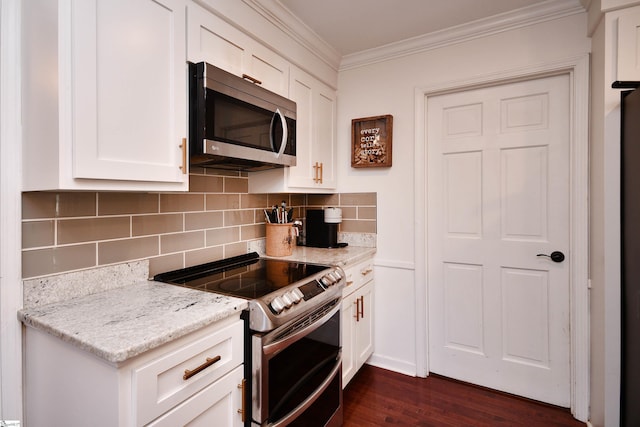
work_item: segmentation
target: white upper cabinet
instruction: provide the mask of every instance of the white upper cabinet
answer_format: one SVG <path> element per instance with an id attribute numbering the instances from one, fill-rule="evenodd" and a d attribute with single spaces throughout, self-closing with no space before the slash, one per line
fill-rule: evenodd
<path id="1" fill-rule="evenodd" d="M 297 67 L 291 66 L 290 97 L 297 104 L 296 161 L 296 166 L 287 168 L 254 173 L 250 174 L 249 181 L 249 192 L 324 192 L 335 190 L 337 184 L 335 167 L 336 163 L 336 91 Z"/>
<path id="2" fill-rule="evenodd" d="M 24 5 L 24 85 L 24 190 L 53 190 L 58 189 L 81 190 L 184 191 L 188 189 L 188 178 L 183 152 L 187 135 L 187 89 L 185 0 L 109 0 L 57 1 L 31 0 Z"/>
<path id="3" fill-rule="evenodd" d="M 336 154 L 335 142 L 336 100 L 335 91 L 303 71 L 297 68 L 293 68 L 290 84 L 291 92 L 291 97 L 297 104 L 297 166 L 289 170 L 289 186 L 328 189 L 334 189 L 336 185 L 334 166 Z"/>
<path id="4" fill-rule="evenodd" d="M 256 83 L 271 91 L 287 97 L 289 90 L 289 63 L 283 58 L 259 43 L 213 13 L 191 2 L 188 7 L 188 60 L 195 63 L 205 61 L 238 76 L 247 76 Z"/>
<path id="5" fill-rule="evenodd" d="M 640 81 L 640 7 L 635 8 L 631 8 L 622 16 L 618 19 L 617 81 Z"/>

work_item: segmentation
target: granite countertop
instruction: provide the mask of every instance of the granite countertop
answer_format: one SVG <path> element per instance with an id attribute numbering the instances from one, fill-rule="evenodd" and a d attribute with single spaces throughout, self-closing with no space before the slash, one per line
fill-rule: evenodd
<path id="1" fill-rule="evenodd" d="M 137 266 L 132 264 L 97 269 L 93 271 L 65 274 L 55 277 L 28 281 L 24 284 L 28 294 L 25 298 L 31 305 L 17 312 L 19 319 L 27 326 L 34 327 L 112 363 L 117 364 L 244 310 L 248 305 L 246 300 L 142 279 L 142 273 L 147 274 L 148 264 Z M 376 248 L 348 246 L 343 248 L 328 249 L 305 247 L 296 247 L 291 256 L 273 258 L 295 261 L 346 267 L 373 256 Z M 113 277 L 115 270 L 124 277 L 109 289 L 102 288 L 103 284 L 114 282 L 104 277 Z M 57 300 L 61 294 L 65 299 Z M 258 250 L 263 257 L 265 252 Z"/>
<path id="2" fill-rule="evenodd" d="M 146 281 L 68 300 L 22 310 L 18 311 L 18 317 L 25 325 L 39 329 L 96 355 L 112 363 L 119 363 L 239 312 L 247 307 L 247 300 L 194 290 L 153 281 Z"/>
<path id="3" fill-rule="evenodd" d="M 280 257 L 269 257 L 263 254 L 260 255 L 269 258 L 288 260 L 302 262 L 331 265 L 346 267 L 352 265 L 375 255 L 376 248 L 367 247 L 349 246 L 338 248 L 330 248 L 332 249 L 295 246 L 292 255 Z"/>

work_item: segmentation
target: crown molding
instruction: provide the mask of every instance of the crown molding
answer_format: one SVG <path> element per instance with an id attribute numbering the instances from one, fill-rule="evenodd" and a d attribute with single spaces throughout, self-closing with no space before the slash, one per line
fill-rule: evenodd
<path id="1" fill-rule="evenodd" d="M 343 71 L 418 53 L 480 38 L 506 31 L 585 12 L 583 6 L 577 0 L 549 0 L 538 4 L 513 11 L 435 32 L 355 53 L 343 57 L 338 71 Z"/>
<path id="2" fill-rule="evenodd" d="M 293 14 L 277 0 L 242 0 L 246 5 L 250 7 L 286 34 L 298 44 L 332 68 L 337 71 L 339 67 L 341 59 L 341 55 L 338 51 L 319 36 L 299 18 Z"/>

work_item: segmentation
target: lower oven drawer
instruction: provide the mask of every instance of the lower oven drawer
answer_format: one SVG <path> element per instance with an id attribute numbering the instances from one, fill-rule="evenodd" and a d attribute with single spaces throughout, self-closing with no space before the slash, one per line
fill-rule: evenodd
<path id="1" fill-rule="evenodd" d="M 340 328 L 341 317 L 340 306 L 340 298 L 336 301 L 319 308 L 316 313 L 319 317 L 311 316 L 302 318 L 284 331 L 276 329 L 268 334 L 253 334 L 252 339 L 252 418 L 257 425 L 324 425 L 334 418 L 334 414 L 341 413 L 342 401 Z"/>
<path id="2" fill-rule="evenodd" d="M 137 425 L 144 425 L 192 396 L 243 363 L 243 321 L 238 320 L 220 329 L 213 329 L 211 333 L 194 339 L 134 370 L 132 375 L 133 387 L 134 410 Z"/>

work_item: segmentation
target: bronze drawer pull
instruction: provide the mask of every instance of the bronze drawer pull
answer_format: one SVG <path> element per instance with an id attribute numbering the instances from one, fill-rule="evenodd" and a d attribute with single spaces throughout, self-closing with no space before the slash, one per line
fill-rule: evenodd
<path id="1" fill-rule="evenodd" d="M 262 83 L 263 82 L 251 76 L 246 74 L 242 74 L 242 78 L 246 80 L 248 80 L 255 84 L 261 85 Z"/>
<path id="2" fill-rule="evenodd" d="M 183 174 L 187 174 L 187 140 L 186 138 L 182 138 L 182 143 L 179 147 L 181 148 L 182 152 L 182 164 L 179 169 L 181 169 Z"/>
<path id="3" fill-rule="evenodd" d="M 245 409 L 246 389 L 246 379 L 243 379 L 241 383 L 237 387 L 241 389 L 242 401 L 242 405 L 241 409 L 238 409 L 237 412 L 241 415 L 241 419 L 242 423 L 245 423 L 245 416 L 246 412 Z"/>
<path id="4" fill-rule="evenodd" d="M 205 362 L 196 368 L 192 370 L 185 370 L 183 377 L 183 380 L 187 380 L 193 376 L 197 374 L 203 370 L 219 361 L 222 357 L 218 355 L 213 358 L 206 358 L 206 362 Z"/>

